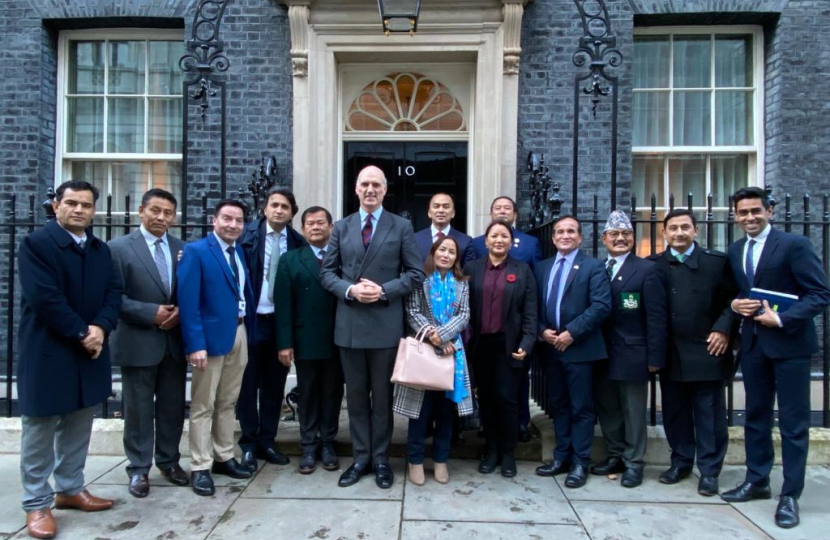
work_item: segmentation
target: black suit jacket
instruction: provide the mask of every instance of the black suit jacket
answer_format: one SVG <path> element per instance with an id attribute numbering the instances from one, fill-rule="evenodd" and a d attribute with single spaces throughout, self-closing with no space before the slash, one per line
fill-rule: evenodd
<path id="1" fill-rule="evenodd" d="M 611 281 L 611 315 L 602 325 L 608 356 L 608 363 L 605 375 L 609 380 L 638 381 L 647 381 L 649 377 L 648 367 L 662 369 L 665 365 L 668 307 L 664 277 L 655 267 L 653 262 L 630 253 Z"/>
<path id="2" fill-rule="evenodd" d="M 691 255 L 682 264 L 667 250 L 650 258 L 666 279 L 669 312 L 667 368 L 660 375 L 674 381 L 707 381 L 728 379 L 733 374 L 733 353 L 730 345 L 722 356 L 715 358 L 709 354 L 707 340 L 710 333 L 716 331 L 733 338 L 737 331 L 737 324 L 730 305 L 737 292 L 733 274 L 726 254 L 702 248 L 697 242 Z"/>
<path id="3" fill-rule="evenodd" d="M 776 359 L 808 356 L 819 350 L 813 318 L 830 304 L 830 290 L 820 261 L 806 237 L 787 233 L 772 228 L 765 242 L 752 284 L 748 283 L 744 269 L 743 253 L 747 237 L 732 244 L 728 251 L 733 273 L 739 288 L 738 298 L 747 298 L 752 287 L 796 295 L 800 298 L 794 306 L 779 315 L 784 328 L 771 328 L 758 324 L 750 317 L 744 318 L 741 332 L 742 350 L 750 350 L 755 338 L 767 357 Z"/>
<path id="4" fill-rule="evenodd" d="M 472 237 L 451 227 L 450 229 L 449 236 L 455 239 L 458 244 L 459 250 L 458 257 L 462 266 L 467 262 L 476 258 L 475 251 L 472 245 Z M 431 226 L 415 233 L 415 239 L 423 261 L 425 262 L 433 244 Z"/>
<path id="5" fill-rule="evenodd" d="M 513 367 L 518 367 L 528 360 L 536 341 L 537 314 L 535 281 L 528 265 L 508 257 L 505 262 L 505 276 L 508 281 L 505 288 L 503 303 L 503 318 L 505 338 L 507 348 L 506 352 Z M 487 258 L 481 258 L 470 262 L 464 267 L 464 272 L 471 277 L 470 284 L 470 296 L 471 326 L 473 334 L 469 349 L 475 355 L 480 335 L 482 315 L 482 304 L 484 300 L 484 276 Z M 528 353 L 524 360 L 515 360 L 509 355 L 520 348 Z M 515 280 L 511 281 L 509 276 L 515 276 Z"/>
<path id="6" fill-rule="evenodd" d="M 607 354 L 601 330 L 601 324 L 611 313 L 610 287 L 604 264 L 580 251 L 576 256 L 567 277 L 562 299 L 560 303 L 560 324 L 575 340 L 564 352 L 558 352 L 552 347 L 545 348 L 558 356 L 561 360 L 576 362 L 601 360 L 607 358 Z M 548 285 L 556 256 L 540 261 L 536 268 L 535 272 L 539 297 L 539 321 L 538 334 L 547 328 L 555 328 L 555 321 L 547 321 L 546 305 L 548 296 Z"/>

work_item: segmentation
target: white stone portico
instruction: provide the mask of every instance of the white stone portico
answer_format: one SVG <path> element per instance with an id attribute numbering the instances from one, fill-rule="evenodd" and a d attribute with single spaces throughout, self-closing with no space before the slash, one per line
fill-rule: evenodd
<path id="1" fill-rule="evenodd" d="M 347 140 L 435 140 L 467 140 L 469 145 L 468 196 L 468 231 L 481 231 L 489 218 L 489 204 L 496 195 L 516 195 L 518 87 L 521 21 L 527 0 L 423 0 L 417 33 L 413 35 L 383 35 L 376 0 L 281 0 L 289 8 L 293 69 L 293 152 L 294 186 L 300 208 L 316 203 L 328 207 L 339 219 L 343 206 L 343 142 Z M 381 76 L 402 72 L 422 73 L 447 86 L 463 105 L 467 130 L 462 134 L 451 132 L 345 132 L 344 119 L 356 91 Z"/>

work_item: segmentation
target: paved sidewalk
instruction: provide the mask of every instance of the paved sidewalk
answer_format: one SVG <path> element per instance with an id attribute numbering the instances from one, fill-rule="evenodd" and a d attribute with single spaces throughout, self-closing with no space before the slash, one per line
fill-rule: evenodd
<path id="1" fill-rule="evenodd" d="M 779 539 L 784 540 L 830 540 L 830 467 L 809 467 L 807 488 L 802 499 L 802 526 L 785 532 L 772 523 L 776 500 L 729 505 L 718 499 L 697 496 L 695 479 L 686 480 L 675 486 L 664 486 L 656 481 L 662 467 L 647 467 L 644 485 L 629 491 L 608 478 L 591 477 L 586 487 L 574 491 L 563 487 L 561 481 L 534 476 L 535 462 L 519 462 L 519 475 L 513 479 L 478 474 L 473 460 L 450 460 L 451 482 L 445 486 L 434 482 L 427 462 L 428 483 L 420 488 L 405 481 L 403 459 L 392 460 L 397 481 L 391 490 L 378 490 L 370 475 L 349 489 L 335 486 L 339 473 L 319 469 L 308 477 L 297 473 L 295 456 L 290 466 L 263 465 L 254 479 L 244 482 L 216 476 L 217 494 L 208 498 L 198 497 L 187 488 L 172 487 L 153 469 L 151 494 L 144 500 L 129 496 L 123 458 L 99 456 L 89 458 L 86 471 L 91 493 L 117 500 L 113 510 L 97 514 L 55 510 L 61 540 L 318 540 L 435 540 L 445 538 L 455 540 L 626 540 L 630 539 L 721 540 Z M 4 479 L 0 500 L 0 538 L 26 539 L 25 515 L 20 508 L 19 455 L 0 455 L 0 478 Z M 730 488 L 743 477 L 740 467 L 728 467 L 721 476 L 721 487 Z M 772 491 L 780 487 L 781 470 L 775 468 Z"/>

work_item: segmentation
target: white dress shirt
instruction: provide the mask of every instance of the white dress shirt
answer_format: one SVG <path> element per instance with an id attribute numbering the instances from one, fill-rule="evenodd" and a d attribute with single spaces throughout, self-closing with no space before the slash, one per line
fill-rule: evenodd
<path id="1" fill-rule="evenodd" d="M 609 257 L 606 263 L 606 268 L 608 268 L 608 263 L 611 259 L 615 259 L 617 261 L 612 268 L 612 273 L 609 279 L 613 280 L 616 276 L 619 270 L 631 252 L 629 251 L 620 256 L 614 257 Z"/>
<path id="2" fill-rule="evenodd" d="M 244 292 L 246 283 L 243 263 L 236 251 L 236 247 L 235 242 L 233 245 L 229 245 L 214 232 L 212 232 L 217 240 L 222 251 L 225 259 L 230 269 L 230 257 L 226 250 L 229 246 L 234 248 L 234 255 L 237 268 L 239 272 L 239 284 L 238 299 L 241 303 L 245 298 Z M 238 309 L 238 317 L 245 317 L 245 309 Z"/>
<path id="3" fill-rule="evenodd" d="M 166 232 L 160 237 L 157 237 L 145 229 L 143 223 L 140 227 L 140 231 L 144 238 L 150 251 L 151 257 L 155 258 L 155 242 L 160 238 L 162 241 L 160 246 L 164 255 L 167 268 L 168 286 L 172 288 L 172 258 Z"/>
<path id="4" fill-rule="evenodd" d="M 447 225 L 444 229 L 440 230 L 433 225 L 431 225 L 432 241 L 434 244 L 438 239 L 438 233 L 441 232 L 444 234 L 444 237 L 448 237 L 450 234 L 451 226 Z"/>
<path id="5" fill-rule="evenodd" d="M 287 232 L 285 228 L 278 233 L 266 221 L 266 238 L 263 269 L 262 287 L 256 311 L 259 314 L 273 314 L 275 310 L 275 306 L 269 296 L 269 285 L 268 281 L 269 265 L 275 244 L 278 238 L 280 254 L 281 257 L 287 250 Z"/>

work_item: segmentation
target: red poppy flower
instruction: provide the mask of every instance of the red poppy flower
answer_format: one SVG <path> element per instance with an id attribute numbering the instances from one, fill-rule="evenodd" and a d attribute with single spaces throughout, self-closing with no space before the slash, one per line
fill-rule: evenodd
<path id="1" fill-rule="evenodd" d="M 508 274 L 506 277 L 507 282 L 512 283 L 514 283 L 516 280 L 516 275 L 514 274 Z"/>

